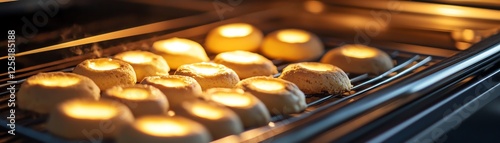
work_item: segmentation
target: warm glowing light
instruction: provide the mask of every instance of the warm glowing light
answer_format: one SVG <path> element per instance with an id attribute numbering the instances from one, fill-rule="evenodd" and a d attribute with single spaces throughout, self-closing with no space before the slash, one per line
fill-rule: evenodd
<path id="1" fill-rule="evenodd" d="M 213 120 L 219 119 L 223 117 L 224 116 L 224 112 L 221 110 L 211 106 L 203 104 L 204 103 L 194 103 L 196 104 L 192 104 L 192 106 L 190 109 L 191 113 L 199 117 L 200 117 Z"/>
<path id="2" fill-rule="evenodd" d="M 271 80 L 254 80 L 249 84 L 259 89 L 268 91 L 272 91 L 283 90 L 285 87 L 286 86 L 282 83 L 277 81 Z"/>
<path id="3" fill-rule="evenodd" d="M 471 43 L 463 42 L 456 42 L 455 46 L 456 46 L 457 49 L 461 50 L 465 50 L 469 48 L 471 47 L 469 46 L 473 45 Z"/>
<path id="4" fill-rule="evenodd" d="M 170 110 L 167 112 L 167 115 L 171 116 L 175 116 L 176 114 L 174 111 Z"/>
<path id="5" fill-rule="evenodd" d="M 120 65 L 119 63 L 114 61 L 110 59 L 108 60 L 102 60 L 90 61 L 88 65 L 91 68 L 95 70 L 109 70 L 116 69 L 120 67 Z"/>
<path id="6" fill-rule="evenodd" d="M 305 68 L 312 70 L 319 71 L 326 71 L 334 69 L 331 67 L 333 66 L 326 65 L 328 64 L 312 63 L 301 63 L 300 65 Z"/>
<path id="7" fill-rule="evenodd" d="M 189 50 L 190 48 L 190 46 L 186 43 L 181 42 L 177 41 L 173 42 L 167 43 L 164 43 L 164 47 L 168 50 L 172 52 L 185 52 Z"/>
<path id="8" fill-rule="evenodd" d="M 439 15 L 468 18 L 477 19 L 494 20 L 498 21 L 500 18 L 498 15 L 500 15 L 500 11 L 493 9 L 482 8 L 478 7 L 464 6 L 446 4 L 426 3 L 414 1 L 400 1 L 399 6 L 395 7 L 394 11 L 395 10 L 402 12 L 415 13 L 420 14 Z M 387 8 L 387 4 L 382 1 L 364 1 L 363 3 L 364 7 L 368 7 L 375 8 L 375 7 L 382 8 Z M 494 2 L 498 5 L 499 0 L 444 0 L 447 1 L 461 1 L 465 2 L 467 1 L 472 3 L 482 1 Z M 355 3 L 354 1 L 351 3 Z"/>
<path id="9" fill-rule="evenodd" d="M 475 36 L 475 31 L 471 29 L 464 29 L 462 32 L 462 36 L 463 40 L 470 42 L 474 41 L 476 34 Z"/>
<path id="10" fill-rule="evenodd" d="M 235 52 L 231 52 L 221 53 L 220 55 L 224 60 L 228 61 L 232 61 L 240 63 L 253 63 L 257 61 L 259 61 L 259 55 L 258 55 L 254 53 L 247 52 L 241 51 L 233 51 Z"/>
<path id="11" fill-rule="evenodd" d="M 138 100 L 147 99 L 150 94 L 149 93 L 147 90 L 141 88 L 137 88 L 129 87 L 131 88 L 126 88 L 121 91 L 121 93 L 115 94 L 113 95 L 122 98 L 133 100 Z"/>
<path id="12" fill-rule="evenodd" d="M 311 36 L 310 34 L 305 31 L 296 29 L 289 29 L 287 30 L 282 30 L 277 33 L 277 36 L 279 40 L 284 42 L 291 43 L 304 43 L 310 40 Z"/>
<path id="13" fill-rule="evenodd" d="M 184 53 L 188 52 L 192 49 L 196 47 L 202 49 L 201 45 L 193 41 L 187 39 L 177 38 L 173 38 L 165 40 L 161 41 L 159 41 L 154 45 L 158 44 L 161 46 L 161 50 L 171 53 Z"/>
<path id="14" fill-rule="evenodd" d="M 364 25 L 372 19 L 370 19 L 366 18 L 366 17 L 354 15 L 335 15 L 331 16 L 331 18 L 332 20 L 343 19 L 342 21 L 336 21 L 336 22 L 344 24 L 346 26 L 357 27 L 363 25 Z M 387 26 L 383 25 L 381 25 L 380 30 L 383 31 L 384 31 Z"/>
<path id="15" fill-rule="evenodd" d="M 35 80 L 30 80 L 30 83 L 42 85 L 46 86 L 59 87 L 65 87 L 77 84 L 77 83 L 81 80 L 75 77 L 63 76 L 48 76 L 48 77 L 33 79 Z"/>
<path id="16" fill-rule="evenodd" d="M 251 101 L 250 97 L 248 96 L 243 95 L 242 93 L 234 92 L 217 92 L 210 95 L 211 100 L 223 104 L 227 106 L 236 107 L 245 107 L 249 105 L 250 105 Z"/>
<path id="17" fill-rule="evenodd" d="M 204 65 L 190 65 L 190 68 L 194 70 L 197 73 L 203 75 L 213 75 L 221 71 L 220 70 L 219 68 L 218 68 L 214 65 L 206 64 L 202 64 Z"/>
<path id="18" fill-rule="evenodd" d="M 472 29 L 458 29 L 451 32 L 451 35 L 455 41 L 466 42 L 471 43 L 475 43 L 481 40 L 481 35 L 477 33 L 479 33 L 479 32 Z M 485 37 L 487 37 L 486 35 Z"/>
<path id="19" fill-rule="evenodd" d="M 342 54 L 349 57 L 360 58 L 368 58 L 375 57 L 377 53 L 378 52 L 373 49 L 362 46 L 348 46 L 350 47 L 345 47 L 341 49 Z"/>
<path id="20" fill-rule="evenodd" d="M 128 53 L 122 57 L 122 60 L 132 63 L 145 63 L 150 62 L 154 59 L 153 58 L 144 54 L 138 53 Z"/>
<path id="21" fill-rule="evenodd" d="M 270 122 L 269 121 L 268 126 L 273 127 L 275 127 L 275 123 L 274 122 Z"/>
<path id="22" fill-rule="evenodd" d="M 65 105 L 63 109 L 66 114 L 71 117 L 81 119 L 91 119 L 95 120 L 102 119 L 108 119 L 114 117 L 117 113 L 117 109 L 114 108 L 110 105 L 106 105 L 98 103 L 79 102 L 76 102 Z"/>
<path id="23" fill-rule="evenodd" d="M 252 31 L 252 26 L 248 24 L 242 23 L 233 23 L 235 24 L 230 24 L 219 27 L 219 31 L 222 36 L 227 37 L 243 37 L 249 35 Z"/>
<path id="24" fill-rule="evenodd" d="M 141 118 L 143 119 L 138 119 L 136 122 L 136 127 L 137 125 L 138 129 L 145 133 L 156 136 L 183 136 L 188 134 L 189 132 L 189 128 L 185 125 L 175 121 L 170 120 L 166 120 L 159 118 Z"/>
<path id="25" fill-rule="evenodd" d="M 153 79 L 152 82 L 163 85 L 163 86 L 172 87 L 181 87 L 186 86 L 186 81 L 185 83 L 182 79 L 168 78 L 169 79 L 161 78 L 155 78 L 157 79 Z"/>
<path id="26" fill-rule="evenodd" d="M 463 10 L 451 8 L 443 7 L 439 7 L 435 10 L 437 10 L 437 12 L 443 15 L 450 16 L 459 16 L 463 14 L 464 12 Z"/>
<path id="27" fill-rule="evenodd" d="M 18 0 L 0 0 L 0 3 L 4 3 L 16 1 Z"/>
<path id="28" fill-rule="evenodd" d="M 324 11 L 324 4 L 322 2 L 314 0 L 307 0 L 309 1 L 305 1 L 304 5 L 306 10 L 312 13 L 320 13 Z"/>

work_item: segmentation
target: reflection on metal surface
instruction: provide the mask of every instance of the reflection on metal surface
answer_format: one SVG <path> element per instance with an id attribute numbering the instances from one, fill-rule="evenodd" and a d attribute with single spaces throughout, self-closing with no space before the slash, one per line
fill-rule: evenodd
<path id="1" fill-rule="evenodd" d="M 304 3 L 304 7 L 306 11 L 317 14 L 323 12 L 325 9 L 325 7 L 323 3 L 319 1 L 315 0 L 308 0 L 310 1 L 305 1 Z"/>
<path id="2" fill-rule="evenodd" d="M 474 30 L 470 29 L 463 29 L 459 30 L 456 30 L 451 33 L 454 40 L 459 41 L 471 42 L 474 41 L 476 35 Z"/>
<path id="3" fill-rule="evenodd" d="M 0 3 L 13 2 L 18 0 L 0 0 Z"/>
<path id="4" fill-rule="evenodd" d="M 269 122 L 268 126 L 271 127 L 275 127 L 275 123 L 273 122 Z"/>
<path id="5" fill-rule="evenodd" d="M 40 48 L 20 53 L 15 53 L 17 57 L 37 53 L 62 49 L 68 48 L 81 45 L 116 39 L 133 36 L 155 32 L 171 29 L 188 26 L 187 24 L 191 23 L 194 24 L 203 23 L 211 20 L 210 17 L 212 13 L 206 13 L 199 15 L 192 16 L 176 19 L 163 21 L 161 22 L 153 23 L 141 26 L 130 28 L 108 33 L 103 34 L 76 40 L 58 44 Z M 9 56 L 0 57 L 0 60 L 6 59 Z"/>
<path id="6" fill-rule="evenodd" d="M 167 112 L 167 115 L 170 116 L 175 116 L 176 113 L 173 111 L 171 110 Z"/>
<path id="7" fill-rule="evenodd" d="M 463 42 L 456 42 L 456 48 L 460 50 L 465 50 L 469 48 L 472 44 L 471 43 Z"/>
<path id="8" fill-rule="evenodd" d="M 449 16 L 459 16 L 464 14 L 465 12 L 463 10 L 452 8 L 442 7 L 444 8 L 439 7 L 435 9 L 437 13 L 442 15 Z"/>
<path id="9" fill-rule="evenodd" d="M 355 100 L 356 99 L 351 99 L 347 102 L 354 102 Z"/>
<path id="10" fill-rule="evenodd" d="M 455 17 L 471 18 L 478 19 L 496 20 L 500 20 L 500 11 L 496 10 L 469 7 L 461 6 L 448 5 L 444 4 L 426 3 L 409 1 L 365 1 L 361 2 L 355 1 L 332 1 L 332 3 L 336 3 L 345 5 L 358 6 L 367 8 L 384 9 L 388 9 L 404 12 L 423 14 L 436 15 Z"/>
<path id="11" fill-rule="evenodd" d="M 488 49 L 480 54 L 456 65 L 452 67 L 447 67 L 447 68 L 440 71 L 433 76 L 429 76 L 424 78 L 419 81 L 421 82 L 416 82 L 412 89 L 408 91 L 411 93 L 417 92 L 422 90 L 425 88 L 433 86 L 433 83 L 435 83 L 438 81 L 448 77 L 453 74 L 456 73 L 462 69 L 462 67 L 468 67 L 480 61 L 485 59 L 486 57 L 490 57 L 494 54 L 500 52 L 500 44 L 497 44 Z"/>
<path id="12" fill-rule="evenodd" d="M 457 6 L 438 4 L 434 4 L 410 2 L 402 2 L 403 4 L 403 11 L 408 12 L 419 13 L 423 14 L 438 15 L 456 17 L 472 18 L 483 19 L 496 20 L 500 20 L 500 18 L 496 15 L 500 15 L 500 11 L 486 9 L 476 8 L 465 7 L 461 6 Z"/>
<path id="13" fill-rule="evenodd" d="M 436 2 L 450 4 L 455 5 L 459 5 L 474 6 L 472 7 L 477 6 L 496 7 L 500 7 L 500 1 L 496 0 L 420 0 L 423 1 L 431 1 Z"/>

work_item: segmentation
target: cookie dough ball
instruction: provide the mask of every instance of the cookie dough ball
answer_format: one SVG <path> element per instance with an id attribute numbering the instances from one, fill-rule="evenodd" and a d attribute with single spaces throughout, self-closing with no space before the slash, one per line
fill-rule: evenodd
<path id="1" fill-rule="evenodd" d="M 220 87 L 223 88 L 231 88 L 239 82 L 239 78 L 235 71 L 225 66 L 220 64 L 204 62 L 205 63 L 198 63 L 183 65 L 178 68 L 174 74 L 177 75 L 183 75 L 193 77 L 201 86 L 203 90 Z"/>
<path id="2" fill-rule="evenodd" d="M 97 101 L 93 100 L 88 100 L 76 99 L 67 101 L 59 105 L 56 109 L 50 112 L 46 127 L 48 131 L 55 135 L 65 138 L 77 140 L 78 139 L 88 139 L 88 134 L 94 129 L 98 129 L 102 134 L 102 138 L 105 139 L 113 138 L 123 125 L 131 123 L 134 119 L 130 110 L 124 105 L 118 102 L 109 100 L 101 100 Z"/>
<path id="3" fill-rule="evenodd" d="M 170 68 L 175 69 L 182 65 L 187 64 L 202 62 L 207 62 L 210 60 L 202 46 L 198 43 L 189 39 L 179 38 L 174 37 L 169 39 L 163 40 L 158 41 L 153 43 L 152 52 L 162 56 L 167 62 Z"/>
<path id="4" fill-rule="evenodd" d="M 341 69 L 335 66 L 329 64 L 325 64 L 316 62 L 303 62 L 301 63 L 291 64 L 286 67 L 285 68 L 279 78 L 295 83 L 299 88 L 302 91 L 306 94 L 317 94 L 321 93 L 336 94 L 344 92 L 350 90 L 352 86 L 348 77 Z"/>
<path id="5" fill-rule="evenodd" d="M 183 102 L 182 107 L 175 113 L 186 117 L 202 124 L 207 128 L 211 135 L 214 140 L 231 135 L 239 135 L 244 130 L 243 125 L 240 120 L 238 116 L 234 112 L 227 108 L 223 106 L 210 102 L 198 100 L 197 101 L 187 102 Z"/>
<path id="6" fill-rule="evenodd" d="M 248 92 L 246 92 L 241 89 L 219 88 L 211 88 L 206 91 L 205 95 L 205 99 L 221 104 L 229 108 L 237 114 L 242 122 L 245 128 L 257 127 L 267 125 L 270 121 L 270 114 L 263 103 L 257 98 Z"/>
<path id="7" fill-rule="evenodd" d="M 241 50 L 253 52 L 257 52 L 263 38 L 263 35 L 261 31 L 255 27 L 249 24 L 245 23 L 232 23 L 224 25 L 218 27 L 209 32 L 207 36 L 205 46 L 206 44 L 207 51 L 214 53 L 219 53 L 238 50 Z"/>
<path id="8" fill-rule="evenodd" d="M 113 100 L 124 103 L 127 107 L 131 110 L 135 117 L 138 117 L 148 115 L 159 115 L 163 114 L 166 115 L 169 108 L 169 105 L 166 96 L 158 89 L 150 85 L 146 85 L 136 84 L 138 85 L 115 86 L 104 91 L 103 94 L 103 98 L 105 98 Z"/>
<path id="9" fill-rule="evenodd" d="M 136 74 L 136 77 L 137 81 L 141 81 L 144 77 L 148 76 L 163 75 L 168 75 L 168 73 L 170 69 L 166 61 L 163 57 L 150 52 L 144 51 L 127 51 L 118 54 L 114 56 L 114 58 L 125 61 L 126 62 L 130 64 L 133 68 Z"/>
<path id="10" fill-rule="evenodd" d="M 213 62 L 217 63 L 222 64 L 234 70 L 238 75 L 242 79 L 255 76 L 271 76 L 278 73 L 277 68 L 271 61 L 264 57 L 258 54 L 250 52 L 244 51 L 232 51 L 230 52 L 226 52 L 218 54 L 214 59 Z"/>
<path id="11" fill-rule="evenodd" d="M 380 74 L 390 69 L 394 66 L 392 61 L 389 55 L 379 49 L 363 45 L 354 44 L 352 45 L 345 45 L 331 50 L 326 53 L 321 60 L 322 64 L 323 63 L 331 64 L 337 66 L 345 71 L 349 73 L 360 74 L 368 73 L 373 74 Z"/>
<path id="12" fill-rule="evenodd" d="M 239 82 L 236 87 L 244 90 L 250 93 L 262 101 L 266 106 L 268 111 L 272 114 L 285 114 L 298 113 L 304 110 L 307 106 L 304 93 L 293 83 L 288 81 L 276 78 L 262 76 L 258 76 L 245 79 Z"/>
<path id="13" fill-rule="evenodd" d="M 323 45 L 320 40 L 316 35 L 306 31 L 298 29 L 283 29 L 271 33 L 266 36 L 262 45 L 262 53 L 266 56 L 273 59 L 279 59 L 291 62 L 311 61 L 318 59 L 324 52 Z"/>
<path id="14" fill-rule="evenodd" d="M 40 73 L 36 75 L 30 77 L 22 84 L 17 96 L 20 108 L 23 109 L 32 111 L 43 114 L 47 113 L 61 103 L 68 100 L 73 99 L 81 98 L 85 99 L 98 100 L 100 97 L 100 89 L 92 80 L 87 77 L 80 75 L 72 73 L 56 72 L 50 72 L 46 73 Z"/>
<path id="15" fill-rule="evenodd" d="M 93 80 L 100 89 L 103 90 L 110 88 L 116 85 L 132 85 L 137 82 L 136 73 L 131 65 L 123 61 L 114 59 L 106 58 L 100 58 L 96 59 L 89 59 L 84 61 L 77 65 L 73 71 L 73 73 L 79 74 L 88 77 Z"/>
<path id="16" fill-rule="evenodd" d="M 140 83 L 143 84 L 151 85 L 157 88 L 166 95 L 169 103 L 170 107 L 175 108 L 181 105 L 182 102 L 187 101 L 194 100 L 198 98 L 196 97 L 201 97 L 202 91 L 200 84 L 193 78 L 188 76 L 178 75 L 166 75 L 164 76 L 150 76 L 146 78 Z"/>
<path id="17" fill-rule="evenodd" d="M 115 139 L 117 143 L 137 143 L 141 142 L 148 143 L 169 143 L 167 142 L 176 143 L 207 143 L 211 141 L 211 137 L 209 133 L 205 127 L 201 124 L 186 118 L 178 116 L 170 117 L 156 115 L 158 116 L 145 116 L 137 119 L 134 123 L 126 125 L 119 132 Z"/>

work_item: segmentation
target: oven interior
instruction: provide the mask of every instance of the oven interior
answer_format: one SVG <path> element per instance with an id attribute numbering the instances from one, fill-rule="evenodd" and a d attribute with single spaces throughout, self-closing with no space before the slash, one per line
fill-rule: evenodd
<path id="1" fill-rule="evenodd" d="M 291 123 L 308 117 L 320 111 L 335 105 L 347 104 L 354 101 L 354 97 L 361 98 L 383 88 L 388 83 L 403 80 L 461 52 L 497 33 L 500 27 L 498 19 L 454 16 L 454 11 L 436 11 L 428 13 L 424 11 L 404 11 L 413 7 L 427 7 L 442 6 L 447 4 L 404 1 L 392 1 L 382 2 L 368 1 L 362 4 L 344 1 L 299 1 L 283 2 L 247 1 L 231 7 L 235 9 L 222 15 L 213 7 L 214 1 L 193 1 L 176 3 L 159 1 L 132 1 L 82 2 L 73 2 L 62 8 L 60 14 L 52 19 L 47 27 L 43 27 L 35 37 L 20 45 L 19 53 L 40 49 L 55 48 L 54 50 L 33 53 L 17 57 L 16 88 L 28 77 L 40 72 L 59 71 L 70 72 L 76 64 L 86 59 L 100 57 L 109 57 L 120 52 L 130 50 L 148 50 L 154 41 L 174 37 L 188 38 L 203 44 L 207 32 L 219 25 L 236 22 L 244 22 L 252 24 L 266 33 L 285 28 L 298 28 L 307 30 L 319 35 L 327 50 L 346 44 L 359 43 L 377 47 L 390 55 L 396 67 L 380 75 L 359 74 L 348 74 L 354 87 L 352 91 L 337 95 L 320 94 L 316 95 L 307 95 L 307 109 L 302 113 L 272 117 L 272 122 L 267 126 L 249 129 L 240 135 L 239 141 L 253 142 L 270 132 L 274 132 L 279 127 L 287 127 Z M 51 135 L 44 128 L 47 116 L 16 109 L 16 130 L 19 135 L 12 136 L 4 132 L 0 133 L 0 142 L 80 142 L 73 140 L 68 140 Z M 7 104 L 9 97 L 8 91 L 0 93 L 1 116 L 8 116 Z M 280 71 L 290 63 L 279 60 L 272 60 Z M 1 82 L 8 82 L 7 73 L 1 73 Z M 117 34 L 105 35 L 122 30 L 126 32 L 117 33 L 127 35 L 120 38 Z M 83 11 L 90 11 L 84 16 L 75 18 L 71 15 L 78 15 Z M 221 142 L 232 141 L 232 136 L 215 141 Z M 74 23 L 61 21 L 65 19 L 77 19 Z M 475 11 L 464 7 L 459 7 L 458 10 Z M 1 119 L 0 122 L 4 128 L 7 120 Z M 119 5 L 109 10 L 109 4 Z M 1 88 L 6 88 L 9 84 L 3 84 Z M 70 42 L 70 46 L 60 44 Z M 211 58 L 216 55 L 208 53 Z"/>

